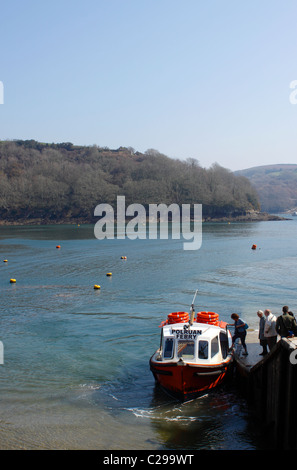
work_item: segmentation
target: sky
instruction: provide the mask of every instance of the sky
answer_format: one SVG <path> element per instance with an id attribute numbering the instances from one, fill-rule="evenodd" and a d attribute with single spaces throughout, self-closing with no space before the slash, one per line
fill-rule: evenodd
<path id="1" fill-rule="evenodd" d="M 261 165 L 297 162 L 297 99 L 292 99 L 293 90 L 289 85 L 297 79 L 297 0 L 79 0 L 2 0 L 0 11 L 0 80 L 3 86 L 3 103 L 0 90 L 0 140 L 13 139 L 33 139 L 43 142 L 71 142 L 76 145 L 95 145 L 116 149 L 121 146 L 132 147 L 138 152 L 154 149 L 172 158 L 180 159 L 195 158 L 206 168 L 216 163 L 233 171 Z"/>

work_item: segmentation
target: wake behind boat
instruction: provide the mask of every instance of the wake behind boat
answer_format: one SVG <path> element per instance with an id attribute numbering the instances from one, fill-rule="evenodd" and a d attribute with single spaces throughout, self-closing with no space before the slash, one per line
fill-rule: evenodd
<path id="1" fill-rule="evenodd" d="M 174 397 L 184 401 L 194 398 L 207 391 L 216 387 L 223 382 L 232 363 L 233 358 L 231 333 L 227 328 L 227 323 L 219 320 L 219 315 L 214 312 L 198 312 L 195 318 L 194 301 L 198 291 L 196 291 L 191 308 L 190 315 L 186 312 L 174 312 L 168 315 L 167 320 L 162 323 L 160 347 L 153 355 L 150 360 L 150 368 L 156 380 L 165 391 Z"/>

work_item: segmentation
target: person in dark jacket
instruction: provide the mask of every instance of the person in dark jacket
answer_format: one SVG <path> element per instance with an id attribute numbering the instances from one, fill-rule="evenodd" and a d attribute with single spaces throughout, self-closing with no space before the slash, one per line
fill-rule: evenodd
<path id="1" fill-rule="evenodd" d="M 288 306 L 285 306 L 282 308 L 283 314 L 278 317 L 276 323 L 276 330 L 278 334 L 282 337 L 286 337 L 297 336 L 297 325 L 296 320 L 290 311 Z"/>
<path id="2" fill-rule="evenodd" d="M 232 347 L 234 347 L 234 342 L 235 344 L 236 339 L 240 338 L 244 351 L 243 355 L 248 355 L 247 348 L 245 341 L 246 335 L 246 330 L 245 326 L 248 325 L 241 319 L 240 319 L 238 314 L 232 312 L 231 317 L 234 321 L 234 324 L 227 324 L 230 326 L 234 326 L 235 331 L 233 336 L 232 339 Z"/>

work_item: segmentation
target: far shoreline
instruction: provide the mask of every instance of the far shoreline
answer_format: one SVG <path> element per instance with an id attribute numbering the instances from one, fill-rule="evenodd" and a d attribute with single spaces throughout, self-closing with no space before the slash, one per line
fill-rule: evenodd
<path id="1" fill-rule="evenodd" d="M 98 218 L 86 219 L 82 219 L 78 218 L 52 219 L 32 218 L 20 219 L 16 221 L 8 220 L 0 220 L 0 226 L 36 226 L 63 225 L 93 225 L 99 220 Z M 279 221 L 292 220 L 292 219 L 264 212 L 255 212 L 244 215 L 232 217 L 208 218 L 203 218 L 201 223 L 224 223 L 251 222 L 274 221 Z M 132 217 L 130 218 L 126 218 L 126 222 L 128 222 L 134 218 Z M 147 224 L 149 221 L 149 217 L 146 220 Z M 160 223 L 160 220 L 155 221 Z M 116 218 L 115 221 L 116 224 Z"/>

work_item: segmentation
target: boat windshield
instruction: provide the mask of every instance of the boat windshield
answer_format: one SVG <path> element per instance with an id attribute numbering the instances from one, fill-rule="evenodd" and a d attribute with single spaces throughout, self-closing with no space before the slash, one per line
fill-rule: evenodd
<path id="1" fill-rule="evenodd" d="M 211 357 L 214 357 L 219 351 L 219 340 L 217 335 L 216 337 L 214 337 L 211 341 Z"/>
<path id="2" fill-rule="evenodd" d="M 169 359 L 171 359 L 173 355 L 173 339 L 171 338 L 167 338 L 165 342 L 164 351 L 164 358 Z"/>
<path id="3" fill-rule="evenodd" d="M 208 359 L 208 341 L 204 340 L 200 340 L 199 343 L 198 351 L 198 355 L 199 359 Z"/>
<path id="4" fill-rule="evenodd" d="M 194 359 L 194 341 L 190 340 L 179 340 L 178 343 L 178 356 L 179 358 L 190 359 Z"/>

